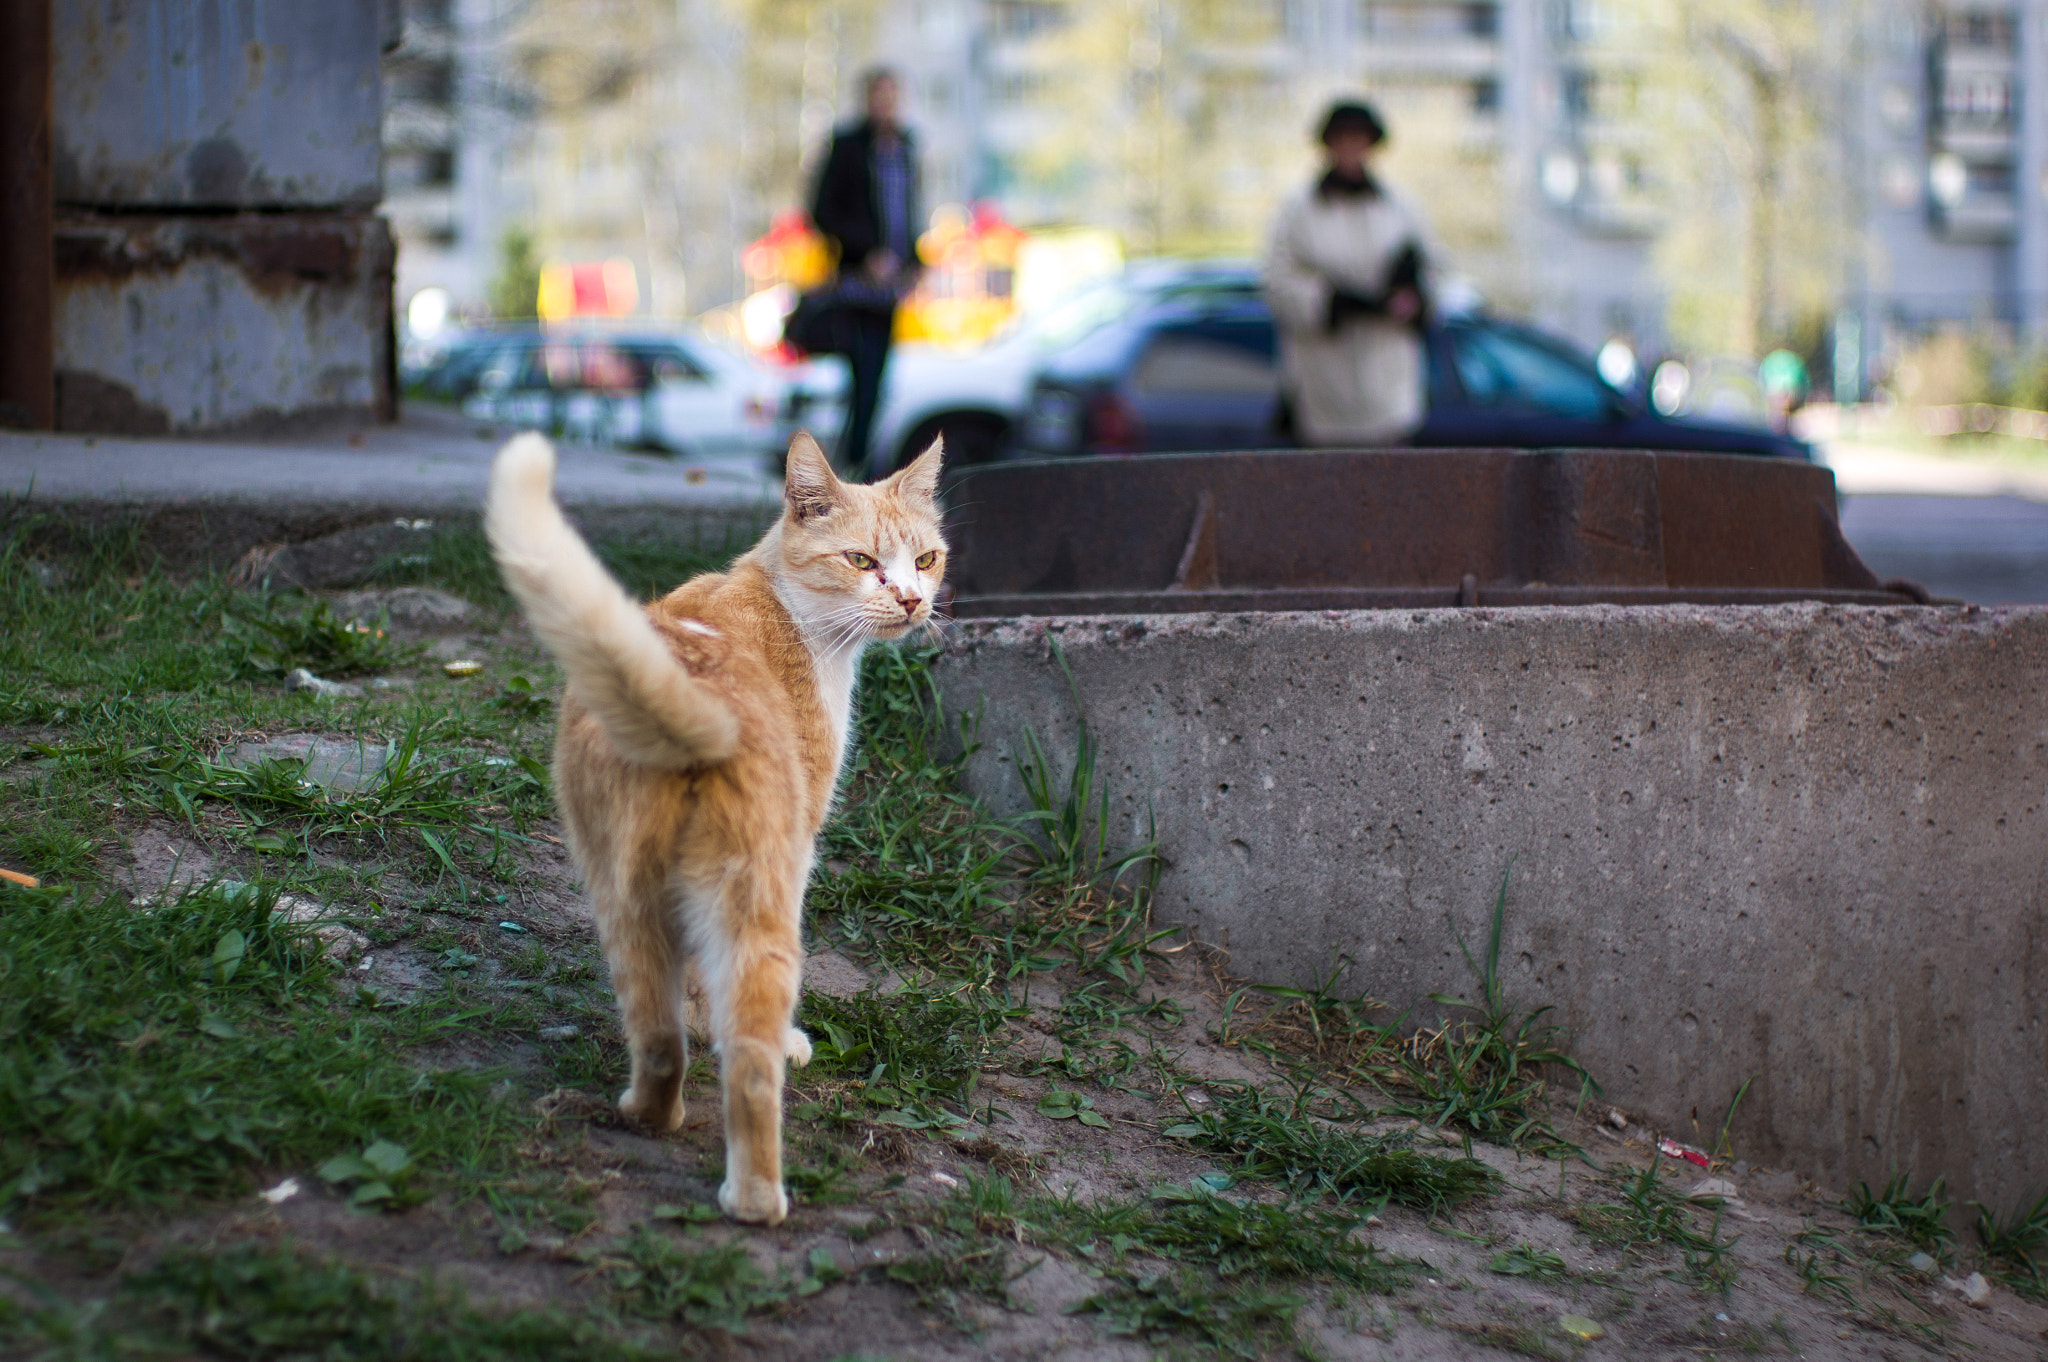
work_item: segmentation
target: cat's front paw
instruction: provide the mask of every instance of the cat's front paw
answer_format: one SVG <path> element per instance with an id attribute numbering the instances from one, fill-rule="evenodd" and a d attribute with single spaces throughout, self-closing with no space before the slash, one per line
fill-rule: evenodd
<path id="1" fill-rule="evenodd" d="M 806 1033 L 796 1026 L 789 1026 L 785 1036 L 785 1053 L 788 1059 L 800 1068 L 809 1064 L 813 1054 L 812 1045 Z"/>
<path id="2" fill-rule="evenodd" d="M 732 1219 L 745 1223 L 777 1225 L 787 1217 L 789 1205 L 787 1195 L 779 1185 L 756 1179 L 745 1180 L 742 1191 L 735 1193 L 732 1180 L 728 1179 L 719 1189 L 718 1198 L 721 1209 Z"/>

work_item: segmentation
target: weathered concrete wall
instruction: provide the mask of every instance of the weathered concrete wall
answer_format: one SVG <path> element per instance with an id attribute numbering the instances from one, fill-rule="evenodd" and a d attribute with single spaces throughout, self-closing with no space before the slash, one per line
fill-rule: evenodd
<path id="1" fill-rule="evenodd" d="M 59 202 L 108 206 L 237 208 L 252 207 L 373 208 L 381 197 L 381 50 L 386 14 L 374 0 L 308 4 L 298 0 L 64 0 L 53 13 L 55 77 L 53 173 Z"/>
<path id="2" fill-rule="evenodd" d="M 1429 992 L 1477 996 L 1452 928 L 1480 950 L 1497 886 L 1513 863 L 1503 966 L 1508 993 L 1525 1006 L 1551 1005 L 1612 1100 L 1681 1134 L 1711 1138 L 1737 1086 L 1756 1076 L 1733 1129 L 1738 1151 L 1838 1186 L 1902 1169 L 2003 1206 L 2048 1174 L 2048 610 L 1603 607 L 989 621 L 958 625 L 940 674 L 949 707 L 987 706 L 972 784 L 1001 807 L 1021 801 L 1013 763 L 1023 725 L 1070 753 L 1078 706 L 1098 740 L 1124 833 L 1139 838 L 1149 808 L 1166 858 L 1160 912 L 1230 951 L 1233 971 L 1261 981 L 1307 981 L 1348 953 L 1351 988 L 1433 1018 Z M 1052 654 L 1057 639 L 1076 689 Z"/>
<path id="3" fill-rule="evenodd" d="M 382 0 L 306 5 L 285 0 L 68 0 L 55 12 L 54 176 L 57 196 L 55 318 L 58 429 L 133 434 L 212 432 L 392 418 L 396 400 L 392 291 L 395 257 L 388 227 L 373 211 L 381 195 L 381 53 L 389 15 Z"/>
<path id="4" fill-rule="evenodd" d="M 394 247 L 385 221 L 370 214 L 235 215 L 223 217 L 100 216 L 66 212 L 56 230 L 58 418 L 59 429 L 143 433 L 263 429 L 383 414 L 393 398 L 388 376 Z"/>

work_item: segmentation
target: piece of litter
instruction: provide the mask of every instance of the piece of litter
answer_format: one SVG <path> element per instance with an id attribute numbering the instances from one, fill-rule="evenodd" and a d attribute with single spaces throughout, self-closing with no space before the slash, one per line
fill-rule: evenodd
<path id="1" fill-rule="evenodd" d="M 685 482 L 690 485 L 700 485 L 707 481 L 708 475 L 705 469 L 693 467 L 685 470 L 684 475 Z"/>
<path id="2" fill-rule="evenodd" d="M 538 1033 L 541 1040 L 551 1042 L 561 1042 L 575 1039 L 580 1036 L 580 1028 L 573 1024 L 542 1028 Z"/>
<path id="3" fill-rule="evenodd" d="M 1915 1252 L 1907 1261 L 1910 1268 L 1924 1275 L 1932 1275 L 1938 1268 L 1937 1260 L 1925 1252 Z"/>
<path id="4" fill-rule="evenodd" d="M 1724 1312 L 1717 1312 L 1714 1318 L 1719 1322 L 1725 1323 L 1730 1322 L 1731 1317 Z"/>
<path id="5" fill-rule="evenodd" d="M 291 669 L 284 678 L 284 689 L 288 692 L 307 692 L 318 698 L 360 698 L 364 692 L 358 685 L 324 679 L 302 667 Z"/>
<path id="6" fill-rule="evenodd" d="M 1589 1341 L 1604 1338 L 1605 1330 L 1600 1323 L 1584 1316 L 1568 1314 L 1559 1318 L 1559 1329 L 1574 1337 Z"/>
<path id="7" fill-rule="evenodd" d="M 484 664 L 480 660 L 470 659 L 456 659 L 443 664 L 443 672 L 451 678 L 461 678 L 471 676 L 481 672 Z"/>
<path id="8" fill-rule="evenodd" d="M 1607 1124 L 1618 1131 L 1625 1131 L 1628 1127 L 1628 1121 L 1624 1114 L 1617 1109 L 1610 1108 L 1605 1119 Z"/>
<path id="9" fill-rule="evenodd" d="M 524 933 L 526 929 L 516 922 L 507 920 L 500 921 L 497 925 L 500 930 L 516 933 Z"/>
<path id="10" fill-rule="evenodd" d="M 374 957 L 365 957 L 358 968 L 363 971 L 368 971 L 372 968 L 374 961 Z"/>
<path id="11" fill-rule="evenodd" d="M 930 1174 L 933 1181 L 950 1188 L 956 1188 L 961 1185 L 957 1179 L 942 1171 L 935 1171 Z"/>
<path id="12" fill-rule="evenodd" d="M 1376 1215 L 1369 1215 L 1364 1222 L 1366 1226 L 1379 1226 L 1383 1225 L 1383 1221 Z"/>
<path id="13" fill-rule="evenodd" d="M 278 1205 L 298 1194 L 302 1188 L 295 1178 L 287 1177 L 275 1186 L 257 1193 L 260 1198 L 273 1205 Z"/>
<path id="14" fill-rule="evenodd" d="M 1959 1294 L 1968 1305 L 1981 1308 L 1987 1306 L 1991 1292 L 1990 1284 L 1982 1274 L 1973 1272 L 1969 1277 L 1961 1280 L 1944 1276 L 1941 1282 L 1942 1286 Z"/>
<path id="15" fill-rule="evenodd" d="M 0 867 L 0 879 L 32 889 L 40 887 L 38 879 L 23 873 Z"/>
<path id="16" fill-rule="evenodd" d="M 1683 1159 L 1703 1168 L 1709 1167 L 1711 1162 L 1707 1155 L 1700 1151 L 1680 1144 L 1667 1138 L 1659 1140 L 1658 1151 L 1669 1157 Z"/>
<path id="17" fill-rule="evenodd" d="M 1701 1180 L 1686 1193 L 1689 1200 L 1718 1199 L 1729 1200 L 1739 1198 L 1739 1189 L 1733 1181 L 1723 1178 L 1706 1178 Z"/>

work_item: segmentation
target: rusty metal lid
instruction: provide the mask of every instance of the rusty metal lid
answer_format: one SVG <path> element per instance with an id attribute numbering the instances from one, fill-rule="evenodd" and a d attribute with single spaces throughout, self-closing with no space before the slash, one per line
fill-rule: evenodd
<path id="1" fill-rule="evenodd" d="M 1841 534 L 1832 472 L 1791 460 L 1624 450 L 1400 450 L 1155 455 L 991 464 L 966 470 L 948 488 L 955 616 L 1382 608 L 1470 605 L 1835 602 L 1897 604 L 1928 598 L 1909 583 L 1881 583 Z"/>

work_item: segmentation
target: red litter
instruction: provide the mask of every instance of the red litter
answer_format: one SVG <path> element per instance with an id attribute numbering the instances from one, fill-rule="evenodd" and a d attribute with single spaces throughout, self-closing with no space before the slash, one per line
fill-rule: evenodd
<path id="1" fill-rule="evenodd" d="M 1685 1146 L 1666 1138 L 1659 1141 L 1659 1151 L 1666 1156 L 1683 1159 L 1703 1168 L 1710 1167 L 1710 1159 L 1706 1154 L 1698 1150 Z"/>

